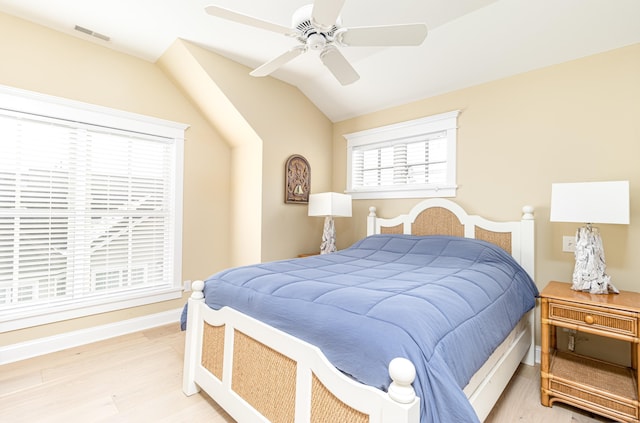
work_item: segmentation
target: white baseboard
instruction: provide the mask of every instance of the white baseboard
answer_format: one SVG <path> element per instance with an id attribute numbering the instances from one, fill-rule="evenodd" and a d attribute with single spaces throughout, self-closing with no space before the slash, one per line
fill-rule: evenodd
<path id="1" fill-rule="evenodd" d="M 176 324 L 176 330 L 179 330 L 179 322 L 182 308 L 163 312 L 122 321 L 47 337 L 5 346 L 0 346 L 0 365 L 6 364 L 58 351 L 107 339 L 167 324 Z"/>

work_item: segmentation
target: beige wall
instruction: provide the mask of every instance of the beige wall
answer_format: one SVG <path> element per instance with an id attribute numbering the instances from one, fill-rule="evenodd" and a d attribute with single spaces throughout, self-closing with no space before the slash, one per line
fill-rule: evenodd
<path id="1" fill-rule="evenodd" d="M 234 202 L 232 221 L 234 228 L 232 240 L 233 262 L 236 265 L 296 257 L 298 254 L 318 250 L 321 236 L 322 219 L 308 219 L 306 205 L 284 203 L 284 171 L 287 158 L 294 154 L 301 154 L 309 161 L 311 169 L 311 192 L 320 192 L 330 189 L 332 173 L 332 123 L 296 88 L 273 78 L 256 78 L 249 75 L 250 69 L 195 45 L 180 41 L 197 63 L 207 74 L 227 104 L 241 116 L 243 122 L 224 132 L 233 146 L 233 160 L 232 195 Z M 210 110 L 210 100 L 198 103 L 202 110 Z M 207 113 L 213 120 L 219 111 L 219 107 Z M 255 258 L 256 244 L 260 253 L 259 257 Z M 219 122 L 219 128 L 227 125 L 223 122 Z M 256 208 L 260 211 L 256 222 Z M 253 202 L 247 204 L 249 198 L 253 198 Z M 251 237 L 255 242 L 246 242 Z M 259 200 L 254 197 L 260 194 Z"/>
<path id="2" fill-rule="evenodd" d="M 230 211 L 224 220 L 230 237 L 226 246 L 229 256 L 228 267 L 259 262 L 261 257 L 261 223 L 262 205 L 261 198 L 262 186 L 261 182 L 262 164 L 262 141 L 240 112 L 235 107 L 223 89 L 224 85 L 210 70 L 220 71 L 225 76 L 234 65 L 229 61 L 182 40 L 176 40 L 157 63 L 183 91 L 206 117 L 217 129 L 231 148 L 231 172 L 215 183 L 228 184 L 230 196 L 221 206 Z M 238 84 L 230 86 L 242 86 Z"/>
<path id="3" fill-rule="evenodd" d="M 573 254 L 561 252 L 562 235 L 574 235 L 578 224 L 549 223 L 550 189 L 553 182 L 616 180 L 630 180 L 631 200 L 631 225 L 600 225 L 606 255 L 608 272 L 619 289 L 640 291 L 640 262 L 637 258 L 640 240 L 640 44 L 458 91 L 337 123 L 334 127 L 334 190 L 345 188 L 345 142 L 343 134 L 453 110 L 460 109 L 457 157 L 458 202 L 470 212 L 499 220 L 519 219 L 522 205 L 534 205 L 536 220 L 536 283 L 541 290 L 549 280 L 570 280 L 574 262 Z M 391 217 L 406 210 L 420 200 L 369 201 L 354 201 L 354 211 L 350 229 L 343 221 L 339 229 L 339 244 L 345 246 L 366 234 L 366 217 L 368 205 L 376 205 L 380 216 Z"/>

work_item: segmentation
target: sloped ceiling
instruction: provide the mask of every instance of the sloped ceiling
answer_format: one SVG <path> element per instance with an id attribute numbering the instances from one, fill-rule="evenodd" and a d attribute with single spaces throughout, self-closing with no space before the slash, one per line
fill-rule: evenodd
<path id="1" fill-rule="evenodd" d="M 408 102 L 640 42 L 640 0 L 398 0 L 391 2 L 380 0 L 346 0 L 341 14 L 343 25 L 348 27 L 419 22 L 425 22 L 430 29 L 426 40 L 420 47 L 345 47 L 340 49 L 360 75 L 360 80 L 349 86 L 341 86 L 320 62 L 315 52 L 307 52 L 271 75 L 297 87 L 330 119 L 335 122 Z M 253 69 L 296 45 L 296 40 L 281 35 L 212 17 L 205 13 L 204 7 L 213 4 L 289 27 L 292 13 L 309 0 L 282 0 L 275 2 L 256 0 L 56 0 L 0 0 L 0 12 L 11 14 L 152 62 L 156 61 L 177 38 L 187 40 Z M 108 37 L 108 41 L 73 29 L 77 25 Z"/>

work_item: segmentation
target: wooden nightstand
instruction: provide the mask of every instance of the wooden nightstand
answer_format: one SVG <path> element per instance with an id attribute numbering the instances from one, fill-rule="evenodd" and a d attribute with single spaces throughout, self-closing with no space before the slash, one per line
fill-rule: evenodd
<path id="1" fill-rule="evenodd" d="M 550 282 L 541 293 L 541 403 L 546 406 L 552 406 L 555 401 L 563 402 L 623 422 L 640 422 L 638 395 L 640 390 L 638 364 L 640 359 L 638 344 L 640 340 L 638 329 L 640 317 L 640 293 L 628 292 L 605 295 L 571 290 L 571 284 L 558 282 Z M 568 352 L 557 351 L 556 327 L 566 328 L 629 342 L 631 354 L 631 367 L 622 366 Z"/>

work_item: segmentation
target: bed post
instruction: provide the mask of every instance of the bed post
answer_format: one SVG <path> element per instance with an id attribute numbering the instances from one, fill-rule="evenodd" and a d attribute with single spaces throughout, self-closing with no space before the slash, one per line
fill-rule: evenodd
<path id="1" fill-rule="evenodd" d="M 183 391 L 187 396 L 192 395 L 200 391 L 200 387 L 195 382 L 195 377 L 196 367 L 200 361 L 202 349 L 203 325 L 203 320 L 201 314 L 201 307 L 204 306 L 204 296 L 203 292 L 204 286 L 204 282 L 200 280 L 192 282 L 192 288 L 193 292 L 188 301 L 188 308 L 187 323 L 185 343 L 185 357 L 183 375 Z"/>
<path id="2" fill-rule="evenodd" d="M 534 207 L 530 206 L 525 206 L 521 209 L 523 213 L 521 221 L 521 254 L 520 263 L 535 283 L 535 235 L 534 212 Z M 535 309 L 528 316 L 531 332 L 531 340 L 530 347 L 527 352 L 522 361 L 526 364 L 531 366 L 535 366 Z"/>
<path id="3" fill-rule="evenodd" d="M 520 248 L 521 254 L 520 262 L 523 267 L 534 280 L 535 278 L 535 264 L 534 260 L 535 254 L 535 247 L 534 243 L 535 239 L 534 220 L 534 208 L 531 206 L 525 206 L 522 208 L 521 229 L 521 244 Z"/>
<path id="4" fill-rule="evenodd" d="M 390 377 L 392 380 L 387 393 L 390 399 L 397 403 L 395 407 L 387 409 L 384 413 L 385 421 L 412 423 L 417 423 L 420 419 L 420 400 L 416 395 L 415 391 L 412 385 L 415 379 L 416 373 L 415 367 L 411 361 L 402 357 L 395 357 L 389 364 L 388 369 Z"/>
<path id="5" fill-rule="evenodd" d="M 376 217 L 377 219 L 376 211 L 376 207 L 372 206 L 370 207 L 369 208 L 369 213 L 367 219 L 367 237 L 376 233 Z"/>
<path id="6" fill-rule="evenodd" d="M 389 364 L 389 374 L 392 380 L 392 382 L 388 389 L 388 394 L 390 398 L 399 403 L 406 404 L 413 402 L 416 397 L 415 391 L 412 384 L 415 379 L 416 373 L 415 367 L 411 361 L 405 358 L 397 357 L 392 360 Z"/>

